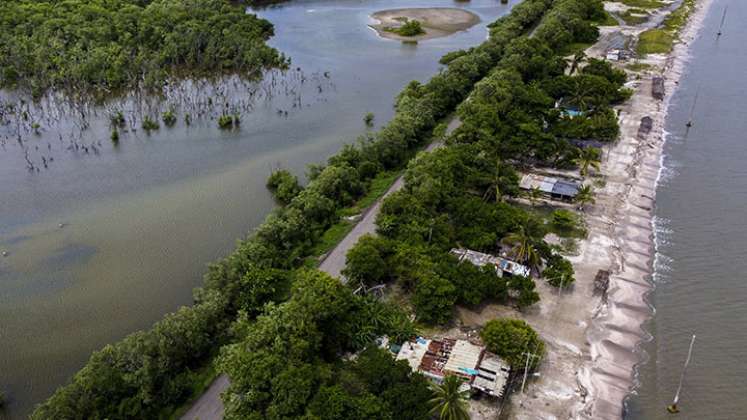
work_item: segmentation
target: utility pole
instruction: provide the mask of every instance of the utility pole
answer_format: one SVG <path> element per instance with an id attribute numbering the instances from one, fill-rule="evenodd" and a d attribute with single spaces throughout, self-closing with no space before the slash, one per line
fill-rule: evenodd
<path id="1" fill-rule="evenodd" d="M 524 394 L 524 390 L 526 381 L 527 379 L 529 368 L 530 360 L 536 357 L 538 357 L 535 353 L 525 352 L 524 355 L 526 355 L 526 362 L 524 372 L 521 389 L 521 393 Z"/>

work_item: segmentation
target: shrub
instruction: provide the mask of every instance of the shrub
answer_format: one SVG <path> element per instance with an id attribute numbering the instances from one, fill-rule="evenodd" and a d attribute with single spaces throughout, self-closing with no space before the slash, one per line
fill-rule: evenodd
<path id="1" fill-rule="evenodd" d="M 293 175 L 287 170 L 274 170 L 271 174 L 266 183 L 267 187 L 273 194 L 277 201 L 285 205 L 289 204 L 300 192 L 302 188 L 299 183 L 297 177 Z"/>
<path id="2" fill-rule="evenodd" d="M 553 255 L 548 260 L 547 266 L 543 272 L 543 277 L 552 285 L 556 287 L 566 287 L 575 281 L 574 274 L 574 270 L 572 264 L 566 259 L 558 255 Z"/>
<path id="3" fill-rule="evenodd" d="M 234 120 L 233 116 L 225 114 L 222 114 L 218 119 L 218 127 L 225 130 L 230 129 L 234 127 Z"/>
<path id="4" fill-rule="evenodd" d="M 375 117 L 373 113 L 372 112 L 368 112 L 364 117 L 364 122 L 367 127 L 372 127 L 373 125 L 374 117 Z"/>
<path id="5" fill-rule="evenodd" d="M 499 318 L 486 323 L 480 334 L 483 341 L 489 351 L 496 354 L 508 362 L 515 371 L 523 371 L 526 365 L 526 353 L 534 353 L 537 357 L 530 359 L 529 370 L 534 370 L 540 363 L 545 352 L 545 345 L 536 332 L 524 320 L 505 318 Z"/>
<path id="6" fill-rule="evenodd" d="M 177 119 L 173 111 L 172 110 L 168 110 L 162 114 L 162 120 L 167 127 L 171 127 L 175 124 Z"/>
<path id="7" fill-rule="evenodd" d="M 557 209 L 552 212 L 550 219 L 550 222 L 553 229 L 556 233 L 567 235 L 572 233 L 580 227 L 580 221 L 578 216 L 572 211 L 565 209 Z"/>
<path id="8" fill-rule="evenodd" d="M 154 120 L 149 117 L 146 116 L 143 121 L 142 126 L 142 128 L 148 132 L 152 130 L 158 130 L 160 127 L 157 121 Z"/>
<path id="9" fill-rule="evenodd" d="M 400 27 L 394 28 L 387 28 L 388 31 L 393 32 L 399 35 L 409 37 L 420 35 L 425 33 L 425 31 L 422 27 L 421 22 L 417 20 L 405 19 L 404 23 Z"/>

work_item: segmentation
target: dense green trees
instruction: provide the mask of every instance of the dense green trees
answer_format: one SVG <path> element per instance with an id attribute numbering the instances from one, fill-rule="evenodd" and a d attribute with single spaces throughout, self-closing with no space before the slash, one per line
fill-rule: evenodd
<path id="1" fill-rule="evenodd" d="M 285 58 L 264 43 L 274 32 L 269 22 L 246 13 L 244 8 L 225 0 L 170 1 L 166 0 L 73 0 L 62 2 L 47 0 L 8 0 L 3 2 L 3 12 L 0 16 L 0 87 L 27 87 L 36 97 L 51 87 L 71 92 L 102 93 L 144 84 L 147 88 L 160 88 L 169 76 L 202 76 L 228 71 L 254 76 L 264 68 L 284 65 Z"/>
<path id="2" fill-rule="evenodd" d="M 437 276 L 426 276 L 418 282 L 412 300 L 414 306 L 419 320 L 426 323 L 437 324 L 442 324 L 448 321 L 452 318 L 452 311 L 457 298 L 457 288 L 449 281 Z"/>
<path id="3" fill-rule="evenodd" d="M 242 317 L 235 328 L 241 339 L 223 350 L 218 366 L 233 379 L 225 399 L 226 415 L 228 419 L 301 417 L 306 415 L 312 418 L 373 419 L 402 418 L 406 414 L 418 418 L 426 418 L 428 393 L 425 379 L 411 371 L 407 363 L 397 362 L 383 350 L 368 348 L 353 362 L 337 363 L 340 355 L 369 343 L 360 343 L 355 338 L 362 332 L 369 332 L 371 338 L 386 334 L 397 337 L 396 316 L 386 316 L 398 310 L 381 303 L 351 294 L 349 289 L 338 281 L 318 271 L 301 271 L 295 278 L 290 300 L 270 308 L 255 321 Z M 401 391 L 407 392 L 406 405 L 399 401 Z M 370 308 L 383 312 L 385 316 L 373 316 Z"/>
<path id="4" fill-rule="evenodd" d="M 529 369 L 533 370 L 538 366 L 541 361 L 545 351 L 545 345 L 536 332 L 523 320 L 504 318 L 488 321 L 481 332 L 480 335 L 488 350 L 496 354 L 508 362 L 515 371 L 523 371 L 526 365 L 526 353 L 534 353 L 537 357 L 531 359 L 529 365 Z"/>
<path id="5" fill-rule="evenodd" d="M 360 282 L 369 285 L 375 285 L 387 280 L 390 276 L 387 260 L 392 253 L 391 244 L 384 238 L 367 234 L 360 238 L 353 248 L 346 254 L 346 266 L 342 273 L 349 279 L 354 282 Z"/>
<path id="6" fill-rule="evenodd" d="M 301 192 L 302 188 L 299 183 L 297 177 L 292 174 L 287 170 L 281 169 L 273 171 L 267 181 L 267 187 L 273 194 L 277 201 L 283 204 L 288 204 Z"/>
<path id="7" fill-rule="evenodd" d="M 228 256 L 209 267 L 204 288 L 195 291 L 195 305 L 170 315 L 147 331 L 137 333 L 94 354 L 84 368 L 34 412 L 33 418 L 154 418 L 162 407 L 182 402 L 189 392 L 190 371 L 202 366 L 222 343 L 236 343 L 222 351 L 219 367 L 231 376 L 232 388 L 225 405 L 228 418 L 331 417 L 337 416 L 426 419 L 428 407 L 424 379 L 388 359 L 403 380 L 379 387 L 338 358 L 341 353 L 362 349 L 376 335 L 385 334 L 400 342 L 416 333 L 406 314 L 353 294 L 337 281 L 315 272 L 296 272 L 326 229 L 339 218 L 339 210 L 360 198 L 377 172 L 402 166 L 431 136 L 434 129 L 509 52 L 511 57 L 494 74 L 510 76 L 517 86 L 500 86 L 511 107 L 499 107 L 500 112 L 480 111 L 513 125 L 507 127 L 491 126 L 490 117 L 476 119 L 443 149 L 415 160 L 408 171 L 406 188 L 386 201 L 378 225 L 379 233 L 391 241 L 391 250 L 381 255 L 387 263 L 387 276 L 414 294 L 421 287 L 420 318 L 441 322 L 457 301 L 466 304 L 518 294 L 522 305 L 536 297 L 533 280 L 520 278 L 489 284 L 487 273 L 474 271 L 463 277 L 445 255 L 457 242 L 488 252 L 498 251 L 500 239 L 531 218 L 527 213 L 500 200 L 518 194 L 517 176 L 511 168 L 524 141 L 532 145 L 531 156 L 552 156 L 559 143 L 552 137 L 559 119 L 546 109 L 553 99 L 535 78 L 556 77 L 562 63 L 549 48 L 535 41 L 508 48 L 551 8 L 567 7 L 567 3 L 597 3 L 592 0 L 525 0 L 491 26 L 490 38 L 481 45 L 450 58 L 447 67 L 425 84 L 412 84 L 398 97 L 396 113 L 390 123 L 311 170 L 309 184 L 273 213 Z M 262 42 L 271 32 L 270 25 L 221 0 L 196 0 L 191 2 L 115 0 L 103 11 L 103 0 L 85 3 L 72 0 L 52 11 L 51 2 L 14 1 L 0 19 L 1 85 L 26 84 L 38 93 L 52 86 L 75 90 L 127 87 L 144 77 L 149 86 L 158 86 L 171 69 L 182 68 L 193 74 L 218 70 L 251 71 L 283 60 Z M 119 36 L 127 27 L 134 36 L 141 30 L 154 31 L 144 39 L 134 37 L 135 51 L 117 50 L 117 54 L 136 54 L 123 68 L 125 76 L 95 63 L 109 52 L 93 51 L 112 34 Z M 81 43 L 81 60 L 59 61 L 66 48 L 37 48 L 50 31 L 71 28 L 70 40 Z M 582 33 L 589 11 L 564 11 L 583 20 L 573 30 Z M 427 289 L 436 290 L 442 299 L 431 303 L 424 296 Z M 537 30 L 538 41 L 546 42 L 543 34 L 553 34 L 541 23 Z M 490 101 L 490 88 L 469 101 Z M 61 30 L 48 37 L 54 44 L 65 32 Z M 69 12 L 80 16 L 60 22 Z M 476 287 L 469 294 L 456 287 Z"/>

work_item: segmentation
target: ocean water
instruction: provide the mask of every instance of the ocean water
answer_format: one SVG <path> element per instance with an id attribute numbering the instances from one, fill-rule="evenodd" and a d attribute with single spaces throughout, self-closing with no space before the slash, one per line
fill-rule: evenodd
<path id="1" fill-rule="evenodd" d="M 91 352 L 138 329 L 145 328 L 179 306 L 191 303 L 192 288 L 200 285 L 208 263 L 232 251 L 236 240 L 261 222 L 274 205 L 264 185 L 271 168 L 281 166 L 302 175 L 306 164 L 320 162 L 365 131 L 363 115 L 373 111 L 378 127 L 392 117 L 394 96 L 412 79 L 426 81 L 441 68 L 437 60 L 447 52 L 480 44 L 487 36 L 486 25 L 507 12 L 518 0 L 505 5 L 495 0 L 474 0 L 466 4 L 447 0 L 310 0 L 299 0 L 257 11 L 274 24 L 276 34 L 269 43 L 291 58 L 293 70 L 284 82 L 280 75 L 272 98 L 254 103 L 254 110 L 243 115 L 240 131 L 222 132 L 208 119 L 161 129 L 148 136 L 141 130 L 123 135 L 117 148 L 111 145 L 105 110 L 92 118 L 90 128 L 77 138 L 79 130 L 73 121 L 53 130 L 44 123 L 38 135 L 28 135 L 26 144 L 38 168 L 40 156 L 53 157 L 47 168 L 30 174 L 14 136 L 0 127 L 0 250 L 9 254 L 0 258 L 0 389 L 6 394 L 7 406 L 0 418 L 22 418 L 85 363 Z M 368 27 L 370 13 L 384 9 L 419 6 L 463 7 L 481 16 L 482 22 L 466 31 L 413 45 L 382 39 Z M 92 152 L 70 149 L 71 137 L 90 148 Z M 300 85 L 299 66 L 307 82 Z"/>
<path id="2" fill-rule="evenodd" d="M 691 46 L 691 57 L 671 103 L 666 125 L 667 135 L 662 173 L 657 193 L 655 224 L 658 255 L 655 260 L 654 290 L 648 298 L 656 312 L 651 321 L 644 325 L 653 338 L 642 346 L 646 359 L 638 371 L 639 386 L 627 402 L 626 419 L 663 419 L 676 418 L 665 411 L 675 395 L 692 333 L 697 336 L 691 363 L 688 369 L 680 399 L 678 419 L 695 419 L 734 420 L 747 418 L 747 241 L 747 47 L 747 2 L 736 0 L 714 0 L 698 37 Z M 729 6 L 723 36 L 716 37 L 724 9 Z M 693 127 L 687 131 L 686 125 L 695 102 Z"/>

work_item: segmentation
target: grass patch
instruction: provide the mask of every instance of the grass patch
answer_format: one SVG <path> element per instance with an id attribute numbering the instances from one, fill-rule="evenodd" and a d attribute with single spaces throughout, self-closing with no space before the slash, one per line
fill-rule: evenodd
<path id="1" fill-rule="evenodd" d="M 342 210 L 343 216 L 348 216 L 358 214 L 372 205 L 381 197 L 382 197 L 391 186 L 402 173 L 402 171 L 389 171 L 387 172 L 382 172 L 372 179 L 370 185 L 366 194 L 358 200 L 354 206 Z"/>
<path id="2" fill-rule="evenodd" d="M 644 32 L 640 35 L 637 51 L 639 55 L 657 53 L 667 53 L 671 51 L 679 31 L 687 21 L 695 6 L 695 0 L 683 0 L 679 7 L 672 12 L 663 22 L 661 28 L 651 29 Z"/>
<path id="3" fill-rule="evenodd" d="M 630 7 L 652 9 L 657 9 L 665 6 L 665 3 L 659 0 L 618 0 L 622 3 Z"/>
<path id="4" fill-rule="evenodd" d="M 604 14 L 604 19 L 601 19 L 603 20 L 597 22 L 599 26 L 618 26 L 619 24 L 618 22 L 609 12 L 605 11 Z"/>
<path id="5" fill-rule="evenodd" d="M 318 258 L 330 251 L 352 230 L 356 223 L 341 218 L 346 217 L 348 217 L 360 214 L 375 203 L 378 199 L 382 197 L 391 186 L 402 173 L 402 170 L 383 172 L 372 179 L 366 194 L 357 201 L 353 206 L 342 209 L 338 213 L 342 220 L 334 224 L 324 232 L 319 241 L 313 248 L 305 264 L 311 267 L 315 267 L 318 263 Z"/>
<path id="6" fill-rule="evenodd" d="M 191 398 L 179 407 L 165 407 L 157 417 L 162 420 L 175 420 L 181 418 L 189 409 L 197 398 L 201 396 L 218 376 L 218 372 L 214 369 L 213 358 L 210 359 L 206 366 L 190 374 L 191 385 L 190 386 L 190 392 Z"/>
<path id="7" fill-rule="evenodd" d="M 649 18 L 648 13 L 643 9 L 630 9 L 619 15 L 624 20 L 627 25 L 637 25 L 646 22 Z"/>
<path id="8" fill-rule="evenodd" d="M 663 53 L 668 53 L 672 48 L 674 41 L 674 35 L 663 29 L 650 29 L 640 34 L 637 49 L 639 55 Z"/>
<path id="9" fill-rule="evenodd" d="M 638 62 L 634 62 L 626 65 L 626 69 L 627 69 L 634 72 L 639 72 L 651 69 L 652 67 L 650 64 Z"/>

